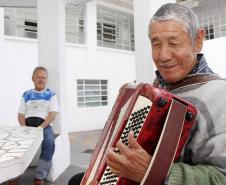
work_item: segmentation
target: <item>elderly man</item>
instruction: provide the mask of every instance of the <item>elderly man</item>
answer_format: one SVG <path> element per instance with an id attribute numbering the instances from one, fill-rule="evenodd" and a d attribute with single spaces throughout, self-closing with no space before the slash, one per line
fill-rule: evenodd
<path id="1" fill-rule="evenodd" d="M 213 72 L 208 66 L 203 54 L 200 54 L 202 48 L 204 36 L 204 30 L 200 28 L 196 17 L 192 10 L 182 5 L 174 3 L 170 3 L 162 6 L 153 16 L 150 22 L 149 29 L 149 36 L 152 48 L 152 57 L 157 68 L 156 75 L 155 86 L 161 87 L 167 89 L 171 89 L 172 92 L 194 104 L 198 110 L 197 124 L 193 129 L 189 140 L 184 150 L 181 155 L 180 161 L 172 165 L 170 172 L 164 184 L 177 185 L 216 185 L 225 184 L 226 166 L 226 128 L 225 124 L 226 118 L 226 82 L 219 78 L 214 79 L 201 83 L 192 83 L 186 84 L 185 78 L 199 74 L 213 74 Z M 147 153 L 137 142 L 134 138 L 132 133 L 129 133 L 129 147 L 125 145 L 120 141 L 116 145 L 120 152 L 115 154 L 115 148 L 110 148 L 107 153 L 107 162 L 110 167 L 112 172 L 119 176 L 127 178 L 140 183 L 144 176 L 151 160 L 152 156 Z M 80 174 L 70 180 L 70 185 L 77 184 Z M 179 88 L 171 88 L 179 85 L 177 84 L 184 84 Z"/>
<path id="2" fill-rule="evenodd" d="M 52 157 L 54 153 L 55 147 L 55 143 L 54 141 L 55 137 L 51 125 L 52 122 L 55 118 L 56 114 L 58 111 L 58 106 L 56 94 L 52 91 L 46 87 L 47 82 L 48 78 L 48 73 L 46 68 L 39 66 L 34 69 L 32 77 L 32 80 L 34 84 L 34 89 L 29 90 L 24 92 L 22 97 L 21 102 L 18 113 L 18 120 L 21 126 L 28 126 L 39 127 L 43 128 L 43 136 L 44 138 L 42 142 L 41 148 L 41 152 L 39 160 L 37 164 L 36 172 L 35 177 L 35 185 L 43 185 L 46 178 L 47 178 L 51 164 Z M 17 185 L 19 182 L 13 181 L 8 184 L 13 185 Z"/>
<path id="3" fill-rule="evenodd" d="M 203 185 L 215 185 L 225 184 L 226 166 L 226 128 L 225 124 L 226 120 L 226 100 L 225 96 L 226 92 L 226 82 L 220 79 L 215 79 L 202 84 L 198 83 L 184 85 L 183 87 L 173 90 L 172 92 L 191 102 L 197 107 L 198 111 L 197 125 L 193 130 L 191 136 L 181 157 L 181 161 L 172 165 L 167 181 L 165 182 L 171 185 L 192 185 L 196 184 Z M 150 22 L 149 29 L 149 33 L 152 49 L 152 57 L 157 68 L 156 75 L 156 81 L 158 86 L 167 89 L 171 86 L 175 86 L 182 81 L 188 76 L 201 73 L 213 73 L 206 62 L 203 54 L 200 54 L 202 48 L 204 36 L 204 30 L 200 28 L 196 17 L 192 10 L 179 4 L 170 3 L 164 5 L 155 13 Z M 129 136 L 129 147 L 125 146 L 120 140 L 116 145 L 122 154 L 116 154 L 113 148 L 109 150 L 107 156 L 108 165 L 111 167 L 112 172 L 118 175 L 140 182 L 144 176 L 149 163 L 152 157 L 147 152 L 143 150 L 133 137 L 132 133 Z"/>

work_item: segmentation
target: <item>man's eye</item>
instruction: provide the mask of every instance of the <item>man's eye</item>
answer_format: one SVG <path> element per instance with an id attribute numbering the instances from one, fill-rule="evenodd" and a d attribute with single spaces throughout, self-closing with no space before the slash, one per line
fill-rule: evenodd
<path id="1" fill-rule="evenodd" d="M 169 45 L 174 47 L 178 46 L 178 43 L 170 43 Z"/>
<path id="2" fill-rule="evenodd" d="M 155 47 L 160 46 L 161 46 L 161 43 L 152 43 L 152 46 L 157 46 Z"/>

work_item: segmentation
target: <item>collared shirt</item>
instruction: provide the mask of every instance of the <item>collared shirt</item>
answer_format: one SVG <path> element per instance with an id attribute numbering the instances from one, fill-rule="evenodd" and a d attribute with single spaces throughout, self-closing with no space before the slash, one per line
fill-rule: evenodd
<path id="1" fill-rule="evenodd" d="M 189 75 L 194 74 L 207 73 L 211 74 L 214 73 L 210 68 L 207 63 L 205 58 L 203 54 L 197 54 L 197 62 L 193 68 Z M 156 77 L 159 84 L 159 86 L 164 88 L 168 86 L 168 82 L 165 81 L 159 71 L 158 70 L 154 73 L 156 73 Z"/>

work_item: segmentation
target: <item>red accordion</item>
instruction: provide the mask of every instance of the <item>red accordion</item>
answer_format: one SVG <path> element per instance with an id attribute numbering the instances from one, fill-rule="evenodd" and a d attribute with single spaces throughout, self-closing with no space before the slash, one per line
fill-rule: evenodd
<path id="1" fill-rule="evenodd" d="M 115 147 L 118 140 L 121 139 L 124 144 L 128 146 L 128 135 L 129 131 L 133 131 L 134 135 L 138 142 L 152 157 L 151 161 L 141 184 L 146 185 L 159 185 L 163 183 L 169 171 L 171 165 L 173 161 L 177 161 L 185 144 L 188 139 L 191 130 L 195 122 L 197 113 L 196 109 L 193 105 L 171 93 L 167 92 L 162 89 L 156 88 L 148 84 L 139 84 L 137 85 L 127 84 L 122 86 L 119 93 L 110 115 L 102 132 L 93 154 L 88 168 L 80 185 L 135 185 L 139 183 L 133 181 L 116 175 L 110 172 L 110 168 L 106 163 L 106 152 L 109 147 Z"/>

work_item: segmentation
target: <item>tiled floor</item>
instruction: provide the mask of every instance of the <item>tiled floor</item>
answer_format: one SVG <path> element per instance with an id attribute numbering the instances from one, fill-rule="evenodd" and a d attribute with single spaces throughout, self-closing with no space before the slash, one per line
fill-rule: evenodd
<path id="1" fill-rule="evenodd" d="M 80 132 L 70 133 L 71 151 L 71 164 L 61 176 L 54 182 L 54 185 L 67 185 L 70 178 L 75 174 L 84 171 L 87 167 L 88 166 L 91 155 L 91 153 L 93 150 L 99 137 L 101 130 L 96 130 L 98 131 Z M 33 183 L 35 168 L 31 167 L 26 170 L 26 171 L 20 178 L 20 185 L 31 185 L 35 184 Z M 49 182 L 46 182 L 45 185 L 53 185 L 53 183 Z M 2 183 L 1 185 L 7 185 L 7 183 Z"/>

